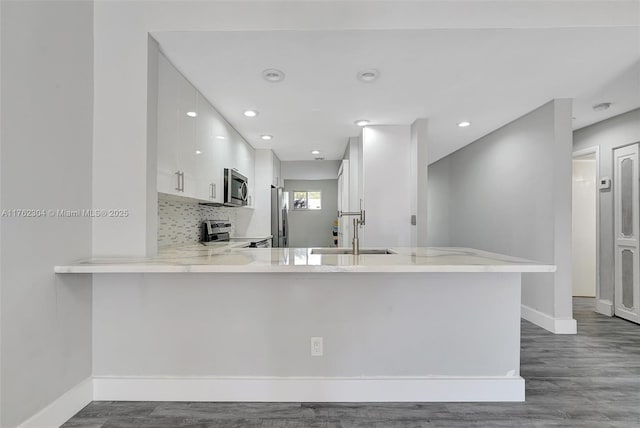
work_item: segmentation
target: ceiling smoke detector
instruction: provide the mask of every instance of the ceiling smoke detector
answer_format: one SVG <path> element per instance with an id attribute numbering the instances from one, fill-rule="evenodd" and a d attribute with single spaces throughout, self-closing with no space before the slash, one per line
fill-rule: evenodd
<path id="1" fill-rule="evenodd" d="M 357 75 L 357 79 L 361 81 L 366 83 L 370 83 L 376 80 L 379 76 L 379 71 L 375 69 L 370 69 L 366 70 L 358 71 Z"/>
<path id="2" fill-rule="evenodd" d="M 592 107 L 594 111 L 604 111 L 610 108 L 610 107 L 612 103 L 608 102 L 605 102 L 594 105 L 593 107 Z"/>
<path id="3" fill-rule="evenodd" d="M 279 82 L 283 80 L 285 76 L 284 72 L 281 71 L 276 69 L 266 69 L 262 71 L 262 76 L 266 81 L 274 83 Z"/>
<path id="4" fill-rule="evenodd" d="M 326 159 L 323 157 L 317 157 L 313 159 L 317 160 L 315 161 L 321 161 Z"/>

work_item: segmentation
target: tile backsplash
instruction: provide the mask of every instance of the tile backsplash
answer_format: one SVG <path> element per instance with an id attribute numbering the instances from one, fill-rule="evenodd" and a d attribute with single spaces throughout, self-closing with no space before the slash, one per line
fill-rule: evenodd
<path id="1" fill-rule="evenodd" d="M 202 221 L 207 219 L 214 220 L 223 220 L 228 221 L 232 224 L 231 233 L 232 236 L 236 235 L 236 226 L 237 208 L 223 207 L 215 207 L 200 205 L 196 202 L 180 199 L 159 193 L 158 198 L 158 246 L 163 247 L 187 244 L 195 244 L 202 241 Z"/>

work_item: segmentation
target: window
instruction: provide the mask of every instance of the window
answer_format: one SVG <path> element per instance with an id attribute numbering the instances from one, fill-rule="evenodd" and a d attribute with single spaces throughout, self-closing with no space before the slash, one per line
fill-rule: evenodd
<path id="1" fill-rule="evenodd" d="M 293 191 L 293 210 L 321 210 L 321 191 Z"/>

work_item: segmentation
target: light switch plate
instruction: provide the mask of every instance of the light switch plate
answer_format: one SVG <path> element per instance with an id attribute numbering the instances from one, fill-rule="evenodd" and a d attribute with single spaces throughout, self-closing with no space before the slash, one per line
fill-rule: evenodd
<path id="1" fill-rule="evenodd" d="M 599 181 L 599 190 L 610 190 L 611 186 L 611 179 L 608 177 L 601 177 Z"/>

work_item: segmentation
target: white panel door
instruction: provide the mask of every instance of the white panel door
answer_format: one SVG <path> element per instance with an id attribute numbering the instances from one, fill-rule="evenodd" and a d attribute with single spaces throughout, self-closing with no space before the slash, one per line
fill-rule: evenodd
<path id="1" fill-rule="evenodd" d="M 614 189 L 615 257 L 615 315 L 640 324 L 640 315 L 639 244 L 638 235 L 640 224 L 639 207 L 638 143 L 630 146 L 614 150 Z"/>

